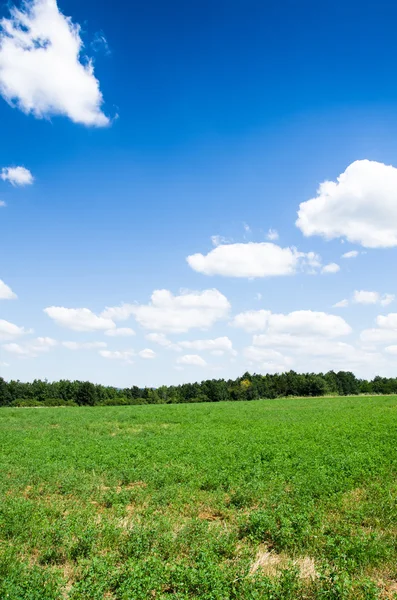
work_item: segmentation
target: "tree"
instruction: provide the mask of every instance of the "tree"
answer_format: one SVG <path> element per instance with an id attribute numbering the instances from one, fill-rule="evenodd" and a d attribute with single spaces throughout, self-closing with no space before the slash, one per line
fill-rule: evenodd
<path id="1" fill-rule="evenodd" d="M 76 400 L 77 404 L 81 406 L 92 406 L 96 404 L 97 397 L 96 392 L 96 388 L 94 384 L 90 382 L 86 381 L 87 382 L 79 382 L 78 393 L 77 391 Z"/>
<path id="2" fill-rule="evenodd" d="M 7 382 L 1 377 L 0 378 L 0 406 L 6 406 L 10 404 L 12 399 L 9 391 Z"/>

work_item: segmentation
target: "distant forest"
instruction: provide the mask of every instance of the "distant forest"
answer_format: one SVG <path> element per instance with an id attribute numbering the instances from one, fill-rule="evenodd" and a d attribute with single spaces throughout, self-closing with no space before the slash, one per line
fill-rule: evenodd
<path id="1" fill-rule="evenodd" d="M 36 380 L 31 383 L 25 383 L 18 381 L 6 381 L 0 377 L 0 406 L 22 407 L 31 406 L 94 406 L 160 404 L 254 400 L 262 398 L 269 398 L 302 396 L 348 395 L 371 394 L 397 394 L 397 378 L 388 378 L 376 377 L 371 381 L 356 378 L 353 373 L 341 371 L 336 373 L 332 371 L 325 374 L 301 374 L 291 371 L 283 374 L 252 375 L 248 373 L 234 380 L 208 380 L 198 383 L 188 383 L 176 386 L 162 386 L 158 388 L 140 388 L 136 386 L 121 389 L 92 383 L 87 381 L 75 381 L 63 380 L 56 382 Z"/>

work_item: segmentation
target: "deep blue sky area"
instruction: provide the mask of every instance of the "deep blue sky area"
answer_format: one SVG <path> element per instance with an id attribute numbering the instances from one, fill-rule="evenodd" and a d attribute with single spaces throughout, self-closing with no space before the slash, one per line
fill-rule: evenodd
<path id="1" fill-rule="evenodd" d="M 315 197 L 322 181 L 335 181 L 356 160 L 397 166 L 397 38 L 395 32 L 396 2 L 359 2 L 160 1 L 99 3 L 91 1 L 59 0 L 58 11 L 79 26 L 84 47 L 77 59 L 85 66 L 89 56 L 104 100 L 99 109 L 112 120 L 106 128 L 75 121 L 62 107 L 67 94 L 78 102 L 80 90 L 71 80 L 58 103 L 41 115 L 20 105 L 30 74 L 25 70 L 24 83 L 10 106 L 6 68 L 17 71 L 12 55 L 6 52 L 6 36 L 0 31 L 0 168 L 23 166 L 33 174 L 34 184 L 23 186 L 0 180 L 0 200 L 8 205 L 0 209 L 0 278 L 19 298 L 0 298 L 0 319 L 33 332 L 16 334 L 0 333 L 0 376 L 19 379 L 75 377 L 119 385 L 151 385 L 212 377 L 233 377 L 247 369 L 268 372 L 291 368 L 308 371 L 346 366 L 357 372 L 392 373 L 393 333 L 383 335 L 381 346 L 363 331 L 377 328 L 377 316 L 394 314 L 392 303 L 381 300 L 397 293 L 391 270 L 397 255 L 394 242 L 368 242 L 360 228 L 360 218 L 376 224 L 387 239 L 386 224 L 397 230 L 397 190 L 379 174 L 379 194 L 367 180 L 365 163 L 347 191 L 340 188 L 339 204 L 323 220 L 323 231 L 314 236 L 295 225 L 299 205 Z M 134 312 L 114 326 L 134 329 L 136 336 L 107 336 L 98 323 L 77 328 L 43 312 L 46 307 L 85 308 L 98 316 L 105 307 L 124 303 L 149 308 L 152 291 L 165 288 L 176 296 L 214 288 L 228 300 L 230 308 L 204 326 L 189 324 L 180 332 L 171 324 L 146 323 Z M 231 272 L 223 258 L 213 273 L 193 268 L 186 258 L 199 252 L 212 261 L 215 235 L 224 237 L 217 247 L 233 253 L 236 244 L 245 244 L 229 262 L 237 264 L 241 254 L 265 243 L 321 256 L 321 264 L 313 269 L 295 265 L 290 273 L 252 275 L 250 269 L 256 258 L 249 259 L 246 275 Z M 345 322 L 351 332 L 325 335 L 328 354 L 313 354 L 312 348 L 323 344 L 310 324 L 295 328 L 295 311 L 323 312 L 322 323 L 332 314 L 329 332 Z M 234 351 L 212 356 L 197 345 L 172 351 L 146 336 L 156 332 L 178 342 L 229 338 Z M 286 315 L 286 329 L 270 323 L 263 330 L 236 326 L 233 319 L 240 312 L 261 310 Z M 38 103 L 48 92 L 46 82 L 69 77 L 67 65 L 59 62 L 54 71 L 31 75 Z M 106 343 L 107 357 L 92 348 L 69 351 L 61 342 L 72 340 L 81 345 L 96 342 Z M 280 334 L 299 337 L 300 351 L 292 350 L 270 336 Z M 342 221 L 341 230 L 330 236 L 324 232 L 335 216 Z M 35 351 L 37 337 L 54 340 L 44 351 Z M 252 336 L 267 334 L 268 355 Z M 55 0 L 28 0 L 32 10 Z M 2 3 L 0 16 L 10 18 L 10 3 Z M 322 273 L 324 265 L 336 263 L 340 271 Z M 359 301 L 356 290 L 379 294 Z M 152 361 L 139 356 L 143 349 L 153 350 Z M 357 251 L 354 259 L 341 259 L 342 253 Z M 370 208 L 359 204 L 364 198 L 374 198 Z M 279 238 L 268 239 L 268 229 L 277 230 Z M 200 356 L 206 365 L 194 359 L 182 359 L 186 356 Z M 333 307 L 344 298 L 349 306 Z"/>

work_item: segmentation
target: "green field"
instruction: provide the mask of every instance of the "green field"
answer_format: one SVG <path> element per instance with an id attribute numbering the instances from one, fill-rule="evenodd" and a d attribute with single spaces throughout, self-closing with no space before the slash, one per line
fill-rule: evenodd
<path id="1" fill-rule="evenodd" d="M 397 596 L 397 396 L 268 400 L 252 402 L 147 406 L 79 408 L 0 409 L 0 598 L 16 599 L 183 599 L 194 598 L 219 600 L 392 598 Z"/>

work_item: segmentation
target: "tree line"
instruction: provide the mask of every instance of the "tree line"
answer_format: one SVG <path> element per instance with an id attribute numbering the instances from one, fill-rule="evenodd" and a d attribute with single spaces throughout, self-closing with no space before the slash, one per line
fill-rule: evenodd
<path id="1" fill-rule="evenodd" d="M 92 383 L 88 381 L 79 381 L 61 380 L 57 382 L 38 380 L 28 383 L 17 381 L 6 381 L 0 377 L 0 406 L 77 406 L 163 404 L 253 400 L 264 398 L 273 399 L 279 397 L 372 394 L 397 394 L 397 378 L 383 378 L 378 376 L 370 381 L 358 378 L 351 372 L 340 371 L 316 374 L 312 373 L 300 374 L 292 371 L 281 374 L 269 374 L 263 375 L 246 373 L 235 380 L 216 379 L 203 381 L 199 383 L 187 383 L 175 386 L 163 386 L 155 388 L 133 386 L 128 388 L 119 388 Z"/>

